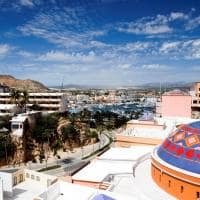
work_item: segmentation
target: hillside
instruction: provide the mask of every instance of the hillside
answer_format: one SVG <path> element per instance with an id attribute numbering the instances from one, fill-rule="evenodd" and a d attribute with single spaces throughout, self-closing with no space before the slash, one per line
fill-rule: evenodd
<path id="1" fill-rule="evenodd" d="M 25 89 L 29 91 L 30 92 L 41 92 L 46 91 L 49 89 L 41 83 L 33 80 L 27 79 L 28 80 L 23 80 L 17 79 L 12 76 L 8 75 L 0 75 L 0 84 L 6 85 L 7 86 L 11 88 L 14 88 L 22 90 Z"/>

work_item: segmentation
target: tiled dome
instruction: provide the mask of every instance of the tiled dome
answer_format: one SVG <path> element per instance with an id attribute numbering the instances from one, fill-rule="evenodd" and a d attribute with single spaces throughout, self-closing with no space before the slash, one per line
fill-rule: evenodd
<path id="1" fill-rule="evenodd" d="M 176 131 L 169 135 L 169 136 L 163 143 L 159 148 L 157 152 L 158 156 L 163 160 L 168 163 L 179 168 L 195 173 L 200 174 L 200 121 L 185 125 L 183 125 L 179 127 Z"/>

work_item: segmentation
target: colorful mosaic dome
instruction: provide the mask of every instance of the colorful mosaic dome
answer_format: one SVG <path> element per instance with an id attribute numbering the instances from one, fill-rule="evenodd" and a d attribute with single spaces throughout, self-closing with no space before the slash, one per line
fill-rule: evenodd
<path id="1" fill-rule="evenodd" d="M 176 131 L 169 135 L 169 136 L 158 149 L 157 153 L 160 158 L 166 162 L 172 165 L 185 170 L 195 173 L 200 174 L 200 121 L 185 125 L 183 125 L 179 127 Z"/>

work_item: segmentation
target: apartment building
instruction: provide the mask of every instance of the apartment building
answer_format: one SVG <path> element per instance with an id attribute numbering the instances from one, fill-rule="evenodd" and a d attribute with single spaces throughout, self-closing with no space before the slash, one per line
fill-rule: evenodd
<path id="1" fill-rule="evenodd" d="M 179 90 L 174 90 L 172 91 L 166 92 L 162 95 L 161 102 L 157 102 L 156 107 L 156 113 L 158 117 L 182 117 L 191 118 L 192 113 L 191 109 L 192 103 L 192 99 L 191 95 L 186 93 Z"/>
<path id="2" fill-rule="evenodd" d="M 196 82 L 191 89 L 190 94 L 192 97 L 192 116 L 195 118 L 199 118 L 200 116 L 200 82 Z"/>
<path id="3" fill-rule="evenodd" d="M 30 108 L 34 105 L 38 106 L 39 110 L 42 111 L 56 111 L 63 112 L 66 110 L 67 106 L 67 99 L 63 93 L 59 93 L 57 92 L 55 93 L 51 92 L 48 92 L 44 93 L 29 93 L 29 101 L 27 105 L 27 107 L 30 111 L 32 109 Z M 17 112 L 17 108 L 15 104 L 13 102 L 11 98 L 10 93 L 6 93 L 2 92 L 4 93 L 0 93 L 0 115 L 11 114 L 15 113 Z"/>

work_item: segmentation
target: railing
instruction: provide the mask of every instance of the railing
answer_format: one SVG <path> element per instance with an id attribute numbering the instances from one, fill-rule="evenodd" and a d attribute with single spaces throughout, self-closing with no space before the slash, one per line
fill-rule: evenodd
<path id="1" fill-rule="evenodd" d="M 136 162 L 133 166 L 133 177 L 135 177 L 135 171 L 138 165 L 145 161 L 146 160 L 150 159 L 151 157 L 151 153 L 146 153 L 148 154 L 145 154 L 138 158 Z"/>

